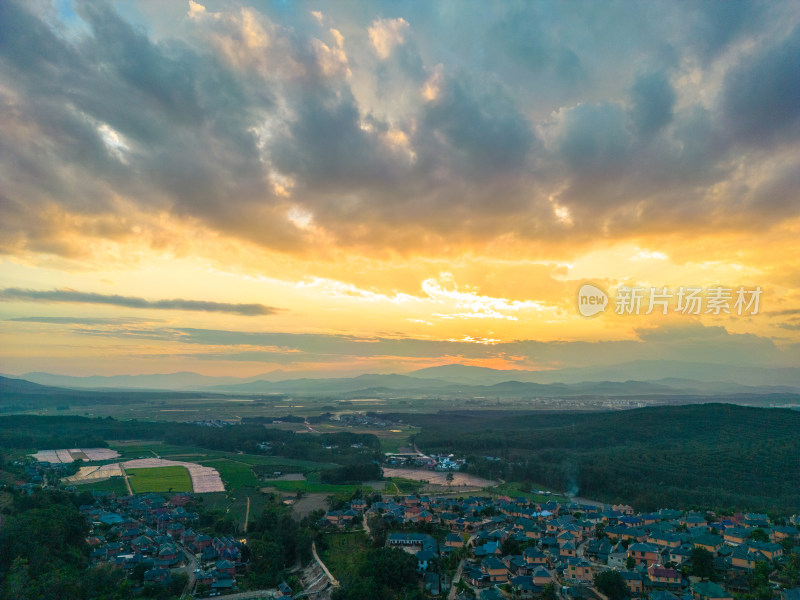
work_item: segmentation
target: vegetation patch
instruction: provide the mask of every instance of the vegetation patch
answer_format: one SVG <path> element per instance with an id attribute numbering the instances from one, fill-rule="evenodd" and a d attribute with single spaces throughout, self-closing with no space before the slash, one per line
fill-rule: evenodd
<path id="1" fill-rule="evenodd" d="M 127 487 L 122 477 L 115 477 L 104 480 L 80 484 L 79 491 L 90 491 L 109 492 L 119 496 L 124 496 L 128 495 Z"/>
<path id="2" fill-rule="evenodd" d="M 191 478 L 187 469 L 181 466 L 166 467 L 144 468 L 126 470 L 132 488 L 135 493 L 158 492 L 192 492 Z"/>
<path id="3" fill-rule="evenodd" d="M 238 490 L 244 487 L 249 487 L 253 488 L 258 487 L 259 482 L 254 474 L 250 465 L 233 459 L 220 458 L 216 459 L 197 461 L 201 464 L 217 469 L 226 487 L 234 491 Z"/>
<path id="4" fill-rule="evenodd" d="M 641 510 L 652 510 L 665 506 L 686 509 L 697 507 L 724 511 L 739 510 L 792 514 L 800 503 L 800 462 L 796 461 L 800 450 L 800 411 L 709 403 L 698 405 L 656 407 L 600 413 L 556 413 L 524 414 L 471 412 L 431 415 L 405 415 L 424 427 L 416 437 L 417 444 L 429 452 L 454 452 L 466 455 L 468 472 L 481 476 L 519 483 L 531 490 L 532 482 L 608 502 L 626 502 Z"/>
<path id="5" fill-rule="evenodd" d="M 425 482 L 409 479 L 395 477 L 390 479 L 396 487 L 399 493 L 404 495 L 411 494 L 417 494 L 426 485 Z"/>
<path id="6" fill-rule="evenodd" d="M 324 535 L 320 545 L 324 548 L 321 552 L 320 556 L 333 575 L 340 581 L 346 581 L 355 577 L 366 560 L 367 554 L 371 546 L 369 539 L 363 531 L 356 531 L 351 533 L 337 533 Z"/>

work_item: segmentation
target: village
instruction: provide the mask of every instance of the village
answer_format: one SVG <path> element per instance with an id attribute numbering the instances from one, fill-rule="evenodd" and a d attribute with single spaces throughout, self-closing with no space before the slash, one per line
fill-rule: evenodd
<path id="1" fill-rule="evenodd" d="M 460 495 L 456 492 L 427 495 L 358 494 L 324 513 L 315 525 L 318 532 L 370 536 L 373 542 L 407 551 L 417 559 L 418 584 L 432 598 L 493 600 L 522 598 L 619 600 L 624 597 L 658 600 L 729 600 L 752 596 L 754 575 L 763 573 L 770 592 L 767 598 L 798 600 L 800 591 L 796 586 L 800 517 L 771 518 L 764 514 L 717 515 L 711 512 L 687 512 L 665 508 L 653 513 L 637 513 L 632 506 L 549 499 L 542 490 L 539 503 L 528 496 Z M 249 570 L 246 535 L 215 535 L 199 526 L 193 493 L 116 495 L 95 490 L 92 503 L 79 507 L 92 526 L 88 541 L 92 564 L 111 563 L 147 584 L 167 585 L 185 581 L 184 593 L 200 598 L 239 593 L 235 598 L 329 598 L 338 583 L 315 551 L 312 563 L 278 588 L 241 595 L 239 581 Z M 456 469 L 461 461 L 450 457 L 426 457 L 428 469 Z M 39 486 L 36 468 L 27 467 L 33 481 L 20 487 L 30 493 Z M 613 581 L 623 582 L 622 593 L 610 586 Z"/>
<path id="2" fill-rule="evenodd" d="M 363 499 L 351 502 L 348 510 L 329 511 L 324 518 L 331 527 L 357 527 L 377 516 L 390 524 L 386 544 L 414 554 L 428 594 L 463 599 L 498 600 L 502 598 L 561 598 L 568 600 L 609 597 L 595 586 L 601 573 L 616 572 L 625 583 L 628 597 L 656 600 L 732 600 L 735 596 L 751 592 L 750 575 L 765 567 L 774 598 L 797 600 L 800 589 L 783 590 L 788 581 L 780 576 L 779 566 L 790 564 L 789 554 L 797 554 L 800 516 L 774 521 L 763 514 L 734 514 L 729 516 L 664 509 L 654 513 L 637 514 L 631 506 L 555 502 L 532 503 L 527 497 L 433 497 L 412 495 L 378 501 L 367 507 Z M 454 573 L 448 573 L 441 566 L 457 564 Z M 418 532 L 424 530 L 446 534 L 440 536 Z"/>

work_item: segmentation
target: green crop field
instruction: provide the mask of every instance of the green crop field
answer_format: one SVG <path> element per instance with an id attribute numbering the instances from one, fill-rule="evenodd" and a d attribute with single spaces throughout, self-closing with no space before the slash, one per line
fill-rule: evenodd
<path id="1" fill-rule="evenodd" d="M 373 489 L 380 490 L 384 489 L 385 482 L 381 481 L 372 483 L 364 483 L 359 485 L 353 484 L 327 484 L 321 483 L 319 473 L 315 472 L 308 475 L 306 480 L 273 480 L 262 482 L 261 485 L 268 489 L 273 489 L 277 491 L 293 493 L 300 491 L 307 493 L 323 493 L 331 495 L 338 494 L 348 495 L 353 493 L 357 489 L 368 490 Z"/>
<path id="2" fill-rule="evenodd" d="M 169 467 L 163 467 L 128 469 L 126 471 L 132 488 L 135 493 L 156 492 L 173 492 L 192 491 L 191 479 L 188 470 L 181 466 L 173 466 Z"/>
<path id="3" fill-rule="evenodd" d="M 124 481 L 121 477 L 117 477 L 109 479 L 80 484 L 78 488 L 79 491 L 94 491 L 111 492 L 118 496 L 127 496 L 128 494 L 127 488 Z"/>
<path id="4" fill-rule="evenodd" d="M 366 559 L 367 553 L 370 547 L 369 540 L 365 533 L 361 531 L 356 531 L 351 533 L 338 533 L 325 535 L 322 543 L 323 549 L 320 553 L 322 560 L 338 580 L 353 578 Z"/>
<path id="5" fill-rule="evenodd" d="M 260 483 L 253 473 L 250 465 L 233 459 L 220 458 L 197 461 L 201 464 L 217 469 L 221 477 L 227 488 L 233 491 L 237 490 L 243 487 L 258 487 Z"/>

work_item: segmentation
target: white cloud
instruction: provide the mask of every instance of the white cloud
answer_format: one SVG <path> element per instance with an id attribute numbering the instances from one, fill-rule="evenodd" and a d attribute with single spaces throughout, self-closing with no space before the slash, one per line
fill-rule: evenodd
<path id="1" fill-rule="evenodd" d="M 461 311 L 452 313 L 435 313 L 434 316 L 447 319 L 458 318 L 478 319 L 491 318 L 495 319 L 518 320 L 516 314 L 507 314 L 531 310 L 539 312 L 549 309 L 543 302 L 527 300 L 523 301 L 480 295 L 472 291 L 460 291 L 450 273 L 441 273 L 438 278 L 431 278 L 423 281 L 422 286 L 424 292 L 432 300 L 441 304 L 451 304 L 455 310 L 462 309 Z"/>
<path id="2" fill-rule="evenodd" d="M 386 59 L 398 45 L 402 45 L 405 41 L 405 37 L 410 28 L 409 23 L 402 18 L 394 19 L 379 19 L 374 21 L 368 30 L 370 40 L 378 55 L 381 59 Z"/>

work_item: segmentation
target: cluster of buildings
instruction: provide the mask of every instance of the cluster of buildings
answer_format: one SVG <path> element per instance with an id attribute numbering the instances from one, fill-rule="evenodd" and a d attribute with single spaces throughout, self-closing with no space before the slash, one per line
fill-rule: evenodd
<path id="1" fill-rule="evenodd" d="M 367 508 L 367 504 L 366 500 L 359 498 L 351 501 L 342 509 L 333 510 L 327 511 L 322 520 L 322 524 L 332 525 L 339 527 L 348 525 L 359 522 L 360 517 Z"/>
<path id="2" fill-rule="evenodd" d="M 409 452 L 401 453 L 387 453 L 384 458 L 384 463 L 391 467 L 406 467 L 419 468 L 440 471 L 459 471 L 466 463 L 465 458 L 457 458 L 452 455 L 439 455 L 433 454 L 429 456 L 413 452 Z"/>
<path id="3" fill-rule="evenodd" d="M 91 550 L 90 558 L 93 563 L 109 562 L 131 572 L 138 567 L 143 570 L 144 583 L 169 584 L 173 569 L 184 567 L 191 572 L 189 576 L 209 590 L 233 590 L 237 588 L 235 573 L 243 567 L 241 543 L 229 536 L 215 537 L 196 532 L 193 527 L 199 517 L 196 513 L 187 511 L 185 507 L 193 498 L 189 493 L 179 493 L 167 498 L 159 494 L 151 493 L 120 497 L 95 491 L 96 502 L 91 505 L 84 505 L 79 508 L 93 526 L 88 539 Z"/>
<path id="4" fill-rule="evenodd" d="M 432 560 L 427 549 L 442 557 L 457 551 L 464 558 L 462 578 L 479 598 L 490 598 L 502 588 L 520 598 L 540 597 L 551 582 L 565 600 L 597 597 L 593 585 L 595 574 L 612 569 L 620 573 L 634 598 L 648 597 L 652 600 L 732 600 L 734 592 L 749 592 L 748 576 L 760 561 L 773 565 L 785 560 L 784 547 L 800 553 L 799 516 L 792 517 L 786 525 L 777 525 L 761 514 L 739 514 L 723 518 L 666 509 L 654 513 L 636 514 L 630 506 L 609 506 L 554 502 L 534 503 L 525 497 L 511 498 L 407 496 L 372 504 L 366 512 L 379 515 L 405 529 L 413 529 L 415 524 L 428 523 L 445 527 L 449 532 L 438 542 L 425 534 L 391 533 L 387 544 L 406 548 L 417 556 L 420 571 L 428 570 Z M 684 576 L 682 566 L 689 564 L 695 548 L 705 548 L 712 556 L 715 582 Z M 519 554 L 507 554 L 503 548 L 515 548 Z"/>

